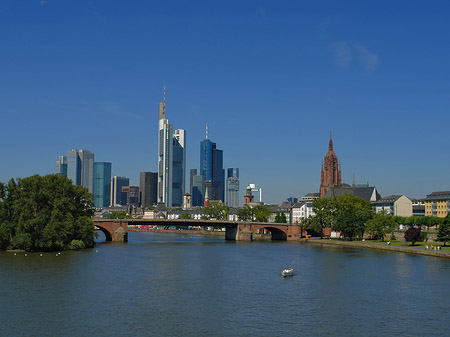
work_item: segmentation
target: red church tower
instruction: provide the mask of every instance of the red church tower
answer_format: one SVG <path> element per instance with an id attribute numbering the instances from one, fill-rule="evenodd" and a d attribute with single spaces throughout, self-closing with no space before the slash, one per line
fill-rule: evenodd
<path id="1" fill-rule="evenodd" d="M 341 173 L 340 162 L 337 157 L 333 150 L 333 144 L 331 132 L 330 133 L 329 150 L 322 162 L 321 180 L 320 191 L 320 198 L 324 197 L 330 187 L 341 186 Z"/>

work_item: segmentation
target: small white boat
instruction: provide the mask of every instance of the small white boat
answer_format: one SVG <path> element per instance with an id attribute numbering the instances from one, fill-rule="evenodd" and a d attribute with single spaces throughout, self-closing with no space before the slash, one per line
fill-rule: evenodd
<path id="1" fill-rule="evenodd" d="M 287 277 L 295 275 L 294 274 L 294 270 L 293 268 L 289 269 L 285 268 L 287 269 L 285 269 L 281 272 L 281 276 L 283 277 Z"/>

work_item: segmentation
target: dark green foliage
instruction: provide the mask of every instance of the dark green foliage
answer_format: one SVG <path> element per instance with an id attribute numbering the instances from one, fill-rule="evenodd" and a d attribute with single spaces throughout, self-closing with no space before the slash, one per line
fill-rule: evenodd
<path id="1" fill-rule="evenodd" d="M 124 219 L 131 218 L 133 217 L 125 212 L 112 212 L 105 217 L 108 219 Z"/>
<path id="2" fill-rule="evenodd" d="M 94 225 L 92 220 L 93 208 L 92 195 L 84 188 L 80 186 L 74 186 L 67 177 L 59 175 L 52 175 L 42 176 L 36 175 L 31 177 L 20 179 L 16 182 L 13 178 L 7 185 L 0 183 L 0 249 L 20 249 L 37 251 L 64 250 L 70 247 L 72 240 L 80 240 L 85 247 L 92 247 L 94 243 Z"/>
<path id="3" fill-rule="evenodd" d="M 450 241 L 450 217 L 448 214 L 444 219 L 440 225 L 437 233 L 437 237 L 436 241 L 439 241 L 443 242 L 444 246 L 447 244 L 445 243 Z"/>
<path id="4" fill-rule="evenodd" d="M 271 213 L 269 209 L 268 209 L 262 205 L 258 205 L 253 207 L 246 205 L 238 210 L 238 217 L 240 221 L 250 221 L 263 222 L 267 222 L 269 217 Z"/>
<path id="5" fill-rule="evenodd" d="M 211 201 L 207 207 L 206 205 L 203 209 L 203 213 L 207 220 L 208 219 L 223 220 L 227 220 L 228 215 L 229 211 L 229 207 L 225 205 L 220 201 Z"/>
<path id="6" fill-rule="evenodd" d="M 362 238 L 365 228 L 365 223 L 374 215 L 370 203 L 362 199 L 349 194 L 346 194 L 338 197 L 324 198 L 318 199 L 313 202 L 313 210 L 315 215 L 305 221 L 305 228 L 314 232 L 322 233 L 323 228 L 330 227 L 335 231 L 340 232 L 343 238 L 351 240 L 357 237 Z"/>
<path id="7" fill-rule="evenodd" d="M 378 213 L 373 215 L 373 218 L 367 221 L 366 228 L 367 232 L 372 235 L 374 239 L 380 239 L 384 241 L 385 235 L 389 234 L 393 234 L 394 231 L 398 226 L 393 216 L 390 215 L 385 211 Z"/>
<path id="8" fill-rule="evenodd" d="M 419 227 L 410 227 L 409 229 L 405 231 L 404 237 L 407 242 L 412 242 L 413 247 L 415 243 L 415 242 L 420 241 L 421 233 L 421 228 Z"/>
<path id="9" fill-rule="evenodd" d="M 275 218 L 275 223 L 286 223 L 287 221 L 285 214 L 281 212 L 277 212 Z"/>
<path id="10" fill-rule="evenodd" d="M 183 219 L 191 219 L 192 217 L 191 213 L 184 213 L 182 214 L 181 214 L 180 218 Z"/>

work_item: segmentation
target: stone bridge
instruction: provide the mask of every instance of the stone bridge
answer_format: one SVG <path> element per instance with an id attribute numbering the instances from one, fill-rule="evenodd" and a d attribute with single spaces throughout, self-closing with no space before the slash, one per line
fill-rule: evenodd
<path id="1" fill-rule="evenodd" d="M 225 240 L 252 241 L 254 238 L 254 234 L 260 233 L 265 230 L 270 232 L 272 240 L 283 240 L 292 241 L 299 240 L 302 235 L 302 230 L 299 225 L 283 224 L 278 223 L 250 222 L 216 221 L 218 220 L 200 220 L 188 219 L 184 220 L 178 219 L 135 219 L 105 220 L 95 220 L 95 225 L 106 235 L 106 241 L 128 242 L 128 225 L 141 226 L 174 226 L 179 227 L 196 226 L 207 227 L 226 228 Z"/>

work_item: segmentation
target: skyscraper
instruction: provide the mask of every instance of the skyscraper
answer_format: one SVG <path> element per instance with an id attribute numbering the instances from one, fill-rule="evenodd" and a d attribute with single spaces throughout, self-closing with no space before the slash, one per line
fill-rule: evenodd
<path id="1" fill-rule="evenodd" d="M 140 172 L 140 193 L 141 207 L 145 209 L 146 207 L 157 204 L 157 189 L 158 173 L 150 172 Z"/>
<path id="2" fill-rule="evenodd" d="M 56 163 L 56 172 L 57 174 L 67 176 L 67 173 L 68 161 L 66 156 L 59 156 L 59 158 L 57 162 Z"/>
<path id="3" fill-rule="evenodd" d="M 165 117 L 165 86 L 164 88 L 164 101 L 159 106 L 159 125 L 158 148 L 158 202 L 164 202 L 167 207 L 178 206 L 182 206 L 182 197 L 184 193 L 185 167 L 185 143 L 186 131 L 181 129 L 173 131 L 173 127 Z"/>
<path id="4" fill-rule="evenodd" d="M 111 179 L 112 168 L 112 164 L 108 162 L 95 162 L 94 165 L 94 191 L 93 189 L 94 203 L 95 207 L 108 207 L 110 204 Z"/>
<path id="5" fill-rule="evenodd" d="M 74 149 L 68 152 L 68 156 L 67 175 L 74 185 L 80 185 L 87 188 L 90 193 L 93 193 L 94 177 L 94 154 L 88 150 L 80 150 Z"/>
<path id="6" fill-rule="evenodd" d="M 227 205 L 230 207 L 239 207 L 239 168 L 228 168 L 227 173 L 227 191 L 226 195 Z"/>
<path id="7" fill-rule="evenodd" d="M 127 186 L 129 186 L 129 178 L 123 177 L 115 176 L 111 178 L 111 195 L 110 200 L 111 198 L 110 206 L 114 207 L 115 206 L 125 206 L 127 203 L 127 199 L 123 200 L 122 187 Z"/>
<path id="8" fill-rule="evenodd" d="M 225 177 L 223 166 L 223 151 L 216 148 L 216 143 L 211 142 L 208 138 L 208 125 L 206 125 L 206 138 L 200 144 L 200 175 L 204 176 L 205 184 L 208 188 L 209 198 L 211 200 L 219 200 L 224 201 L 224 185 Z"/>

